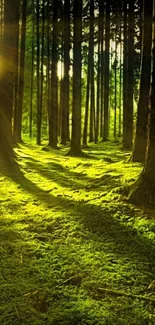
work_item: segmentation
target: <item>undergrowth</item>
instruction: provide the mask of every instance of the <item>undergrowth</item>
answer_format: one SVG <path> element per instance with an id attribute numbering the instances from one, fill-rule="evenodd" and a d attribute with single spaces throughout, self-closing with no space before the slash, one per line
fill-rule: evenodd
<path id="1" fill-rule="evenodd" d="M 107 143 L 93 145 L 84 150 L 87 155 L 81 158 L 65 156 L 66 150 L 60 147 L 58 151 L 46 151 L 34 146 L 21 146 L 17 149 L 18 161 L 21 173 L 2 170 L 0 176 L 0 236 L 1 240 L 0 251 L 0 324 L 15 325 L 19 324 L 27 325 L 134 325 L 155 324 L 154 303 L 155 296 L 153 284 L 150 291 L 148 287 L 155 277 L 155 216 L 154 211 L 134 206 L 128 203 L 126 199 L 130 185 L 134 182 L 142 169 L 142 165 L 128 162 L 130 152 L 123 152 L 119 144 Z"/>

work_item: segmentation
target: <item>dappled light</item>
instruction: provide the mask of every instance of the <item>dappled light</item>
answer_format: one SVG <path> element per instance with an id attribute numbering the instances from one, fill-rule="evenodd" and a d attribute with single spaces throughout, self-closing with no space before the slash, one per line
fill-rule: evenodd
<path id="1" fill-rule="evenodd" d="M 155 224 L 152 213 L 151 220 L 149 211 L 130 205 L 125 199 L 127 186 L 131 186 L 142 168 L 140 164 L 127 163 L 127 158 L 118 146 L 112 144 L 89 147 L 85 152 L 93 153 L 94 158 L 88 162 L 82 158 L 66 157 L 60 149 L 59 154 L 37 150 L 39 148 L 21 146 L 17 149 L 19 169 L 8 172 L 6 168 L 0 175 L 1 189 L 1 211 L 2 215 L 0 231 L 3 241 L 2 274 L 1 283 L 8 281 L 2 294 L 4 316 L 6 317 L 10 307 L 5 299 L 11 282 L 10 304 L 17 304 L 22 316 L 23 303 L 30 306 L 25 313 L 30 316 L 31 322 L 35 322 L 36 317 L 40 317 L 40 324 L 44 323 L 46 319 L 57 319 L 61 322 L 61 317 L 70 317 L 63 308 L 67 295 L 71 297 L 70 306 L 77 315 L 78 309 L 72 302 L 75 298 L 75 290 L 78 289 L 77 298 L 78 304 L 82 307 L 82 300 L 89 302 L 94 317 L 102 324 L 102 317 L 107 317 L 107 303 L 111 298 L 110 316 L 111 322 L 119 312 L 119 304 L 115 304 L 115 294 L 119 297 L 121 304 L 129 300 L 133 310 L 138 307 L 141 312 L 146 314 L 149 307 L 149 301 L 143 305 L 143 299 L 147 298 L 147 288 L 153 278 L 155 268 L 154 231 Z M 99 298 L 105 302 L 100 305 L 100 315 L 95 314 Z M 113 160 L 117 155 L 117 161 L 110 164 L 103 159 L 108 156 Z M 59 309 L 54 303 L 59 300 Z M 51 312 L 54 304 L 55 308 L 54 314 Z M 111 290 L 110 296 L 105 291 Z M 139 314 L 135 315 L 138 323 Z M 125 309 L 122 313 L 122 320 L 124 316 Z M 98 151 L 101 155 L 98 161 Z M 103 293 L 98 290 L 103 287 Z M 77 317 L 87 317 L 86 314 Z"/>

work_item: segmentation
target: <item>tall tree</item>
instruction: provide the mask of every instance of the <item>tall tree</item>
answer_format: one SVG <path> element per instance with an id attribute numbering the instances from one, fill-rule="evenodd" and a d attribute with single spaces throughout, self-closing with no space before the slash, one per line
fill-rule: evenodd
<path id="1" fill-rule="evenodd" d="M 63 98 L 64 98 L 62 110 L 62 139 L 61 139 L 63 144 L 66 144 L 66 141 L 69 140 L 69 80 L 70 60 L 70 0 L 65 0 L 64 3 L 64 87 L 63 85 L 64 94 Z"/>
<path id="2" fill-rule="evenodd" d="M 103 140 L 107 140 L 108 139 L 109 129 L 109 55 L 110 37 L 110 0 L 107 0 L 106 3 L 106 11 L 105 34 L 105 65 L 104 84 L 104 127 L 103 136 Z"/>
<path id="3" fill-rule="evenodd" d="M 58 127 L 58 78 L 57 74 L 58 54 L 58 9 L 60 6 L 60 0 L 53 0 L 53 18 L 52 23 L 53 27 L 53 31 L 52 36 L 53 34 L 52 41 L 52 64 L 51 71 L 52 75 L 51 78 L 51 107 L 49 111 L 49 146 L 56 149 L 57 147 Z"/>
<path id="4" fill-rule="evenodd" d="M 18 97 L 17 106 L 16 108 L 15 106 L 15 111 L 16 113 L 14 117 L 14 141 L 17 143 L 22 141 L 21 137 L 22 127 L 22 113 L 23 103 L 24 87 L 24 83 L 25 63 L 25 53 L 26 33 L 26 28 L 27 8 L 27 0 L 23 0 L 22 7 L 22 17 L 21 36 L 20 55 L 19 75 Z"/>
<path id="5" fill-rule="evenodd" d="M 8 163 L 12 163 L 14 157 L 12 135 L 12 126 L 13 104 L 14 77 L 15 73 L 15 56 L 17 43 L 16 41 L 17 37 L 16 32 L 17 34 L 17 22 L 19 15 L 18 16 L 19 6 L 19 0 L 11 1 L 13 0 L 9 0 L 4 2 L 4 24 L 3 39 L 1 40 L 2 44 L 1 60 L 2 66 L 0 77 L 0 154 L 1 160 L 5 160 L 7 164 Z"/>
<path id="6" fill-rule="evenodd" d="M 94 126 L 95 108 L 95 102 L 94 83 L 94 0 L 90 0 L 90 86 L 91 90 L 90 97 L 90 114 L 89 133 L 89 140 L 91 143 L 94 139 Z"/>
<path id="7" fill-rule="evenodd" d="M 81 153 L 81 69 L 82 71 L 81 65 L 82 61 L 81 54 L 82 32 L 82 5 L 83 1 L 81 0 L 74 0 L 73 7 L 74 30 L 73 41 L 73 101 L 72 122 L 72 133 L 71 146 L 71 150 L 70 154 L 77 155 Z"/>
<path id="8" fill-rule="evenodd" d="M 42 120 L 44 100 L 43 101 L 44 97 L 44 52 L 45 48 L 44 50 L 45 28 L 45 0 L 42 0 L 42 24 L 41 22 L 42 27 L 41 32 L 41 51 L 40 66 L 40 106 L 40 115 L 41 113 L 40 119 Z"/>
<path id="9" fill-rule="evenodd" d="M 104 49 L 104 21 L 105 23 L 104 16 L 104 2 L 101 0 L 99 0 L 99 12 L 101 24 L 100 26 L 101 40 L 101 88 L 100 105 L 100 137 L 103 137 L 103 118 L 104 100 L 104 77 L 105 67 L 104 60 L 105 62 Z"/>
<path id="10" fill-rule="evenodd" d="M 90 40 L 89 38 L 89 43 L 88 56 L 87 73 L 87 79 L 86 94 L 85 115 L 84 122 L 83 139 L 83 144 L 86 145 L 87 145 L 87 141 L 88 125 L 88 117 L 89 111 L 90 95 L 90 71 L 91 73 L 90 66 Z"/>
<path id="11" fill-rule="evenodd" d="M 101 84 L 100 86 L 101 78 L 101 45 L 101 24 L 102 22 L 101 17 L 101 12 L 99 7 L 98 27 L 98 56 L 97 73 L 97 88 L 96 109 L 96 113 L 95 130 L 95 143 L 99 142 L 98 141 L 99 131 L 99 121 L 100 103 L 100 90 Z"/>
<path id="12" fill-rule="evenodd" d="M 127 101 L 126 120 L 126 136 L 124 146 L 125 144 L 125 148 L 132 148 L 133 136 L 133 80 L 133 73 L 134 61 L 133 63 L 134 57 L 134 0 L 130 0 L 129 2 L 128 17 L 128 68 L 127 72 L 128 84 Z"/>
<path id="13" fill-rule="evenodd" d="M 32 126 L 33 110 L 33 103 L 34 81 L 34 67 L 35 51 L 35 10 L 34 1 L 32 1 L 32 18 L 33 16 L 32 25 L 32 44 L 31 61 L 31 82 L 30 99 L 30 104 L 29 121 L 29 131 L 30 139 L 32 136 Z"/>
<path id="14" fill-rule="evenodd" d="M 40 97 L 40 1 L 38 0 L 36 0 L 36 45 L 37 49 L 36 58 L 36 63 L 37 69 L 36 67 L 37 73 L 37 144 L 40 145 L 41 143 L 41 114 Z"/>
<path id="15" fill-rule="evenodd" d="M 119 38 L 120 46 L 120 50 L 119 67 L 120 71 L 119 72 L 119 127 L 118 136 L 121 137 L 122 125 L 122 36 L 121 21 L 120 23 L 120 33 Z"/>
<path id="16" fill-rule="evenodd" d="M 136 126 L 136 130 L 132 155 L 132 160 L 135 161 L 144 162 L 145 158 L 146 147 L 147 137 L 147 126 L 148 114 L 149 94 L 150 84 L 151 62 L 151 55 L 152 33 L 152 16 L 153 4 L 153 0 L 144 0 L 143 13 L 144 24 L 143 25 L 143 39 L 142 56 L 141 65 L 140 88 L 140 93 L 138 105 L 137 116 Z"/>
<path id="17" fill-rule="evenodd" d="M 127 76 L 128 64 L 127 53 L 128 49 L 127 32 L 127 0 L 124 0 L 124 5 L 123 9 L 124 13 L 123 32 L 123 53 L 123 144 L 124 148 L 126 147 L 127 137 L 127 120 L 126 116 L 127 106 L 127 102 L 128 84 L 128 80 Z"/>
<path id="18" fill-rule="evenodd" d="M 147 143 L 146 152 L 145 163 L 144 168 L 139 178 L 134 185 L 129 197 L 130 201 L 134 202 L 135 203 L 145 203 L 154 204 L 155 200 L 155 13 L 154 11 L 153 24 L 153 35 L 152 58 L 152 75 L 150 95 L 149 102 L 149 108 L 148 131 L 148 139 Z"/>

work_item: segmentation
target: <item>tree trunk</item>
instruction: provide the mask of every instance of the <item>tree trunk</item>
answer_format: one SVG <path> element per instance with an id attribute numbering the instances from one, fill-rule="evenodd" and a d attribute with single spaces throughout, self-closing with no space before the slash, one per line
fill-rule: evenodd
<path id="1" fill-rule="evenodd" d="M 144 14 L 143 37 L 143 46 L 142 53 L 141 70 L 140 91 L 140 95 L 138 105 L 137 117 L 136 126 L 136 130 L 133 149 L 132 158 L 133 161 L 144 162 L 145 158 L 146 147 L 147 137 L 147 126 L 148 114 L 149 94 L 150 84 L 151 62 L 151 55 L 152 33 L 152 16 L 153 0 L 144 0 Z"/>
<path id="2" fill-rule="evenodd" d="M 131 191 L 129 198 L 130 201 L 135 203 L 142 204 L 149 204 L 154 205 L 155 203 L 155 15 L 153 18 L 153 36 L 152 59 L 152 75 L 150 95 L 149 102 L 149 108 L 148 131 L 148 138 L 147 142 L 146 151 L 145 163 L 144 168 L 139 178 L 134 185 Z"/>
<path id="3" fill-rule="evenodd" d="M 70 154 L 77 155 L 81 154 L 81 71 L 82 59 L 81 54 L 82 32 L 82 0 L 74 0 L 73 11 L 74 26 L 73 45 L 73 102 L 72 123 L 72 135 L 71 146 L 71 150 Z"/>
<path id="4" fill-rule="evenodd" d="M 127 101 L 128 83 L 127 73 L 128 67 L 127 53 L 128 49 L 127 34 L 127 0 L 124 0 L 124 29 L 123 33 L 124 39 L 123 58 L 123 144 L 124 148 L 126 148 L 127 136 L 127 121 L 126 117 L 127 107 Z"/>
<path id="5" fill-rule="evenodd" d="M 89 44 L 88 57 L 87 74 L 87 81 L 86 96 L 86 100 L 85 115 L 84 124 L 83 139 L 83 143 L 86 147 L 87 143 L 88 129 L 88 117 L 89 111 L 90 95 L 90 71 L 91 73 L 90 66 L 90 37 L 89 40 Z"/>
<path id="6" fill-rule="evenodd" d="M 121 22 L 120 25 L 120 58 L 119 63 L 120 67 L 119 76 L 119 127 L 118 136 L 121 137 L 122 127 L 122 37 Z"/>
<path id="7" fill-rule="evenodd" d="M 19 94 L 19 75 L 20 67 L 19 63 L 20 59 L 19 51 L 20 37 L 20 26 L 19 22 L 20 18 L 20 9 L 18 12 L 17 23 L 17 27 L 16 25 L 17 30 L 16 37 L 16 45 L 15 62 L 15 76 L 14 93 L 14 110 L 13 127 L 14 143 L 17 143 L 15 138 L 15 134 L 16 126 L 18 118 L 18 110 L 19 104 L 18 106 Z"/>
<path id="8" fill-rule="evenodd" d="M 58 78 L 57 74 L 58 54 L 58 10 L 59 4 L 58 0 L 54 0 L 53 3 L 53 29 L 52 50 L 52 61 L 51 74 L 52 72 L 51 81 L 51 108 L 49 114 L 49 146 L 55 149 L 57 148 L 58 127 Z"/>
<path id="9" fill-rule="evenodd" d="M 99 3 L 99 8 L 101 23 L 101 56 L 101 88 L 100 105 L 100 137 L 103 137 L 103 123 L 104 125 L 103 117 L 104 99 L 104 73 L 105 69 L 104 58 L 105 60 L 104 53 L 104 43 L 103 39 L 104 33 L 104 4 L 102 0 L 100 0 Z"/>
<path id="10" fill-rule="evenodd" d="M 95 97 L 94 90 L 94 0 L 90 0 L 90 83 L 91 87 L 90 106 L 90 114 L 89 133 L 89 140 L 91 143 L 94 139 L 94 122 L 95 106 L 95 102 L 94 95 Z"/>
<path id="11" fill-rule="evenodd" d="M 51 31 L 51 23 L 52 9 L 51 4 L 50 6 L 48 1 L 47 5 L 46 10 L 47 8 L 46 14 L 48 18 L 47 21 L 47 105 L 48 117 L 48 121 L 49 123 L 49 119 L 51 112 L 50 114 L 51 110 L 51 49 L 50 45 Z M 49 128 L 48 132 L 50 132 L 50 122 L 49 124 Z"/>
<path id="12" fill-rule="evenodd" d="M 125 141 L 124 146 L 127 150 L 132 148 L 133 136 L 133 74 L 134 46 L 134 0 L 130 0 L 129 2 L 128 19 L 128 86 L 127 101 L 126 120 L 126 137 Z"/>
<path id="13" fill-rule="evenodd" d="M 114 138 L 116 138 L 116 133 L 117 129 L 116 131 L 117 125 L 117 41 L 116 39 L 117 35 L 115 35 L 115 62 L 114 69 L 115 83 L 115 87 L 114 102 Z"/>
<path id="14" fill-rule="evenodd" d="M 16 109 L 17 111 L 16 112 L 14 124 L 14 139 L 15 143 L 21 142 L 22 140 L 21 134 L 22 132 L 22 118 L 23 104 L 24 86 L 24 82 L 25 62 L 25 53 L 26 33 L 26 27 L 27 7 L 27 0 L 23 0 L 22 7 L 22 18 L 21 37 L 21 41 L 20 58 L 19 77 L 18 99 L 18 104 Z"/>
<path id="15" fill-rule="evenodd" d="M 4 2 L 4 30 L 2 44 L 2 55 L 1 62 L 3 62 L 2 67 L 0 79 L 0 153 L 1 161 L 5 161 L 6 164 L 10 164 L 14 162 L 14 157 L 12 135 L 12 126 L 13 104 L 14 77 L 15 75 L 15 56 L 17 49 L 16 50 L 17 42 L 16 43 L 17 36 L 16 34 L 17 32 L 19 4 L 18 0 L 14 1 L 10 0 Z"/>
<path id="16" fill-rule="evenodd" d="M 64 88 L 63 86 L 64 94 L 64 98 L 62 114 L 62 137 L 61 142 L 64 144 L 66 144 L 67 140 L 69 140 L 69 80 L 70 60 L 70 0 L 65 0 L 64 5 Z"/>
<path id="17" fill-rule="evenodd" d="M 40 35 L 39 31 L 40 19 L 40 7 L 39 0 L 36 0 L 36 45 L 37 49 L 36 60 L 37 69 L 36 67 L 37 73 L 37 144 L 40 145 L 41 143 L 41 115 L 40 98 Z"/>
<path id="18" fill-rule="evenodd" d="M 110 1 L 108 0 L 106 2 L 106 15 L 105 34 L 105 66 L 104 85 L 104 126 L 103 139 L 105 142 L 108 138 L 109 130 L 109 54 L 110 36 Z"/>
<path id="19" fill-rule="evenodd" d="M 100 91 L 101 73 L 101 41 L 101 14 L 99 9 L 98 27 L 98 57 L 97 74 L 97 87 L 96 110 L 96 116 L 95 133 L 95 143 L 99 142 L 98 141 L 99 131 L 99 121 L 100 103 Z"/>
<path id="20" fill-rule="evenodd" d="M 44 48 L 45 26 L 45 0 L 42 0 L 42 23 L 41 40 L 41 58 L 40 63 L 41 67 L 40 76 L 40 121 L 42 125 L 42 118 L 43 112 L 44 106 L 43 108 L 44 102 L 44 72 L 43 67 L 44 69 Z M 40 124 L 40 128 L 41 130 L 41 126 Z"/>
<path id="21" fill-rule="evenodd" d="M 35 44 L 34 40 L 35 41 L 34 37 L 35 29 L 35 14 L 34 5 L 34 1 L 32 1 L 33 20 L 32 23 L 32 49 L 31 66 L 31 82 L 30 99 L 30 106 L 29 123 L 29 135 L 31 139 L 32 137 L 32 127 L 33 111 L 33 99 L 34 77 L 34 66 L 35 50 Z"/>

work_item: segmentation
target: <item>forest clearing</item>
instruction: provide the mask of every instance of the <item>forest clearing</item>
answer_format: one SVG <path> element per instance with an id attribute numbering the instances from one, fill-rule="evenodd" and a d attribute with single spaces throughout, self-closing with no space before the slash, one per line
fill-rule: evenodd
<path id="1" fill-rule="evenodd" d="M 0 274 L 0 324 L 71 325 L 86 324 L 93 325 L 116 324 L 120 325 L 130 324 L 134 325 L 155 324 L 154 308 L 155 294 L 153 290 L 148 290 L 149 285 L 155 278 L 155 212 L 149 208 L 139 207 L 130 204 L 126 199 L 128 190 L 139 174 L 142 168 L 142 164 L 128 162 L 130 153 L 121 149 L 122 145 L 110 142 L 90 146 L 84 150 L 85 156 L 80 158 L 66 156 L 67 149 L 60 147 L 58 151 L 43 151 L 40 147 L 20 145 L 16 150 L 21 173 L 1 171 L 0 178 L 1 215 L 0 222 L 1 253 Z"/>

